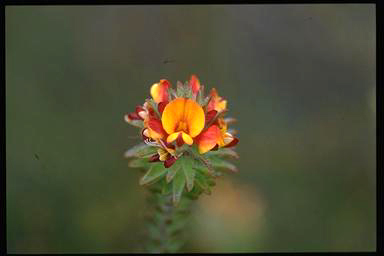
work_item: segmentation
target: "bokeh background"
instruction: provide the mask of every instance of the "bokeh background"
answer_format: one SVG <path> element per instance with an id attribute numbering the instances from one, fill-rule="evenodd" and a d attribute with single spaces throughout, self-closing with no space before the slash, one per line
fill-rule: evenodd
<path id="1" fill-rule="evenodd" d="M 188 242 L 182 251 L 190 252 L 371 251 L 376 248 L 375 101 L 375 5 L 317 5 L 277 5 L 87 6 L 6 6 L 6 198 L 7 250 L 11 253 L 62 252 L 142 252 L 143 215 L 148 211 L 145 201 L 145 189 L 139 186 L 140 171 L 129 169 L 123 155 L 124 151 L 139 142 L 138 131 L 123 121 L 124 115 L 149 96 L 149 87 L 163 77 L 175 84 L 177 80 L 186 81 L 193 72 L 208 88 L 215 87 L 229 102 L 229 116 L 237 117 L 240 142 L 237 148 L 240 158 L 236 163 L 241 172 L 220 178 L 211 196 L 203 195 L 196 205 L 190 221 Z"/>

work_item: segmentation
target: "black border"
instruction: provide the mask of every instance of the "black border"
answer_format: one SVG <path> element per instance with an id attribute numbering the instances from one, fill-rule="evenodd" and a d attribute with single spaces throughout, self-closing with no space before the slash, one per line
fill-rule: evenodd
<path id="1" fill-rule="evenodd" d="M 384 253 L 383 219 L 383 188 L 381 184 L 383 180 L 382 165 L 382 147 L 384 140 L 382 131 L 382 122 L 384 106 L 382 100 L 383 91 L 382 86 L 384 81 L 383 76 L 383 23 L 380 15 L 383 11 L 384 2 L 380 0 L 376 1 L 372 0 L 360 1 L 355 0 L 343 1 L 337 0 L 331 1 L 313 0 L 309 1 L 301 0 L 266 0 L 254 1 L 240 0 L 236 1 L 232 0 L 223 0 L 219 1 L 205 0 L 193 0 L 178 1 L 172 0 L 132 0 L 128 1 L 124 0 L 95 0 L 91 1 L 77 0 L 6 0 L 1 5 L 1 20 L 3 25 L 1 27 L 1 34 L 3 37 L 2 44 L 3 48 L 1 76 L 4 85 L 3 89 L 2 100 L 4 108 L 3 115 L 4 119 L 3 145 L 1 151 L 1 162 L 3 166 L 2 173 L 2 206 L 1 223 L 3 228 L 3 235 L 0 240 L 0 255 L 7 255 L 6 208 L 6 131 L 5 127 L 6 107 L 5 75 L 6 71 L 5 62 L 5 6 L 30 5 L 120 5 L 124 4 L 137 5 L 150 4 L 154 5 L 173 4 L 187 4 L 191 5 L 210 4 L 218 5 L 243 4 L 375 4 L 376 10 L 376 139 L 376 166 L 376 200 L 377 204 L 376 219 L 377 233 L 376 252 Z M 374 252 L 338 252 L 337 255 L 373 254 L 377 254 Z M 303 254 L 303 252 L 287 253 L 260 253 L 263 254 Z M 328 252 L 312 252 L 309 254 L 323 254 Z M 100 255 L 109 255 L 110 253 L 96 253 Z M 113 254 L 124 254 L 126 253 L 111 253 Z M 66 255 L 64 253 L 58 255 Z"/>

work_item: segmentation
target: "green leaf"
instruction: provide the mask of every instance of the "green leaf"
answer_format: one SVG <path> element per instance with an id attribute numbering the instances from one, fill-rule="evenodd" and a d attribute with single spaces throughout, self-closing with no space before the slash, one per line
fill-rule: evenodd
<path id="1" fill-rule="evenodd" d="M 188 82 L 186 82 L 183 87 L 184 87 L 184 94 L 186 98 L 192 98 L 193 92 L 192 93 L 192 88 L 190 87 Z"/>
<path id="2" fill-rule="evenodd" d="M 173 188 L 172 185 L 173 184 L 164 184 L 162 187 L 162 193 L 163 195 L 167 195 L 171 193 Z"/>
<path id="3" fill-rule="evenodd" d="M 137 158 L 135 159 L 134 159 L 128 162 L 128 166 L 132 168 L 138 168 L 145 167 L 149 167 L 151 163 L 147 161 L 149 160 L 147 159 L 141 158 Z"/>
<path id="4" fill-rule="evenodd" d="M 166 177 L 166 181 L 167 183 L 171 182 L 171 181 L 174 177 L 180 168 L 181 167 L 180 165 L 180 161 L 182 161 L 182 159 L 178 159 L 169 169 L 168 167 L 168 171 Z"/>
<path id="5" fill-rule="evenodd" d="M 229 162 L 217 157 L 212 157 L 211 156 L 210 161 L 213 167 L 222 169 L 229 170 L 233 172 L 238 172 L 238 170 L 236 166 Z"/>
<path id="6" fill-rule="evenodd" d="M 173 98 L 177 96 L 176 93 L 176 92 L 173 88 L 169 88 L 167 89 L 168 93 L 168 98 L 169 102 L 173 100 Z"/>
<path id="7" fill-rule="evenodd" d="M 205 86 L 201 85 L 200 90 L 198 92 L 197 96 L 197 100 L 198 104 L 202 106 L 203 104 L 204 106 L 204 99 L 203 101 L 204 93 L 204 87 Z"/>
<path id="8" fill-rule="evenodd" d="M 185 177 L 183 173 L 183 172 L 178 171 L 175 176 L 173 180 L 173 202 L 176 206 L 179 203 L 183 190 L 185 186 Z"/>
<path id="9" fill-rule="evenodd" d="M 204 193 L 209 194 L 211 194 L 211 191 L 209 185 L 206 180 L 206 177 L 203 176 L 197 173 L 196 172 L 195 181 L 196 185 L 197 185 L 202 189 Z"/>
<path id="10" fill-rule="evenodd" d="M 129 124 L 139 128 L 144 128 L 144 124 L 142 120 L 131 120 L 127 123 Z"/>
<path id="11" fill-rule="evenodd" d="M 194 169 L 194 160 L 190 157 L 186 157 L 188 156 L 184 157 L 182 162 L 182 166 L 186 181 L 187 189 L 189 191 L 191 191 L 194 185 L 195 170 Z"/>
<path id="12" fill-rule="evenodd" d="M 192 155 L 198 162 L 197 166 L 195 166 L 195 168 L 199 168 L 202 166 L 204 166 L 204 169 L 208 170 L 208 172 L 211 176 L 212 175 L 214 174 L 214 170 L 212 164 L 211 166 L 210 160 L 199 153 L 198 152 L 196 147 L 191 147 L 189 151 Z"/>
<path id="13" fill-rule="evenodd" d="M 184 97 L 184 91 L 183 84 L 179 81 L 177 81 L 176 93 L 177 97 Z"/>
<path id="14" fill-rule="evenodd" d="M 124 153 L 124 156 L 128 158 L 131 157 L 137 157 L 144 158 L 149 157 L 156 153 L 157 153 L 157 148 L 152 146 L 150 146 L 144 143 L 143 143 L 136 145 L 131 148 Z"/>
<path id="15" fill-rule="evenodd" d="M 142 178 L 140 181 L 140 185 L 143 185 L 148 184 L 156 180 L 165 174 L 167 170 L 163 165 L 162 163 L 152 163 L 152 165 L 150 169 L 148 171 Z"/>
<path id="16" fill-rule="evenodd" d="M 209 158 L 211 156 L 217 156 L 228 157 L 226 156 L 233 158 L 239 158 L 238 154 L 232 149 L 226 148 L 222 148 L 216 151 L 210 151 L 206 153 L 207 157 Z"/>

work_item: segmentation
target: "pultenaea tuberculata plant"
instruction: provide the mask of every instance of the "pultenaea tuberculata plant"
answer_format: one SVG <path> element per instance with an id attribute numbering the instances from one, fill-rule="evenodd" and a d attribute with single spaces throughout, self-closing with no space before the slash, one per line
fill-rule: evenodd
<path id="1" fill-rule="evenodd" d="M 225 117 L 227 110 L 227 101 L 220 96 L 215 87 L 205 96 L 204 87 L 196 76 L 192 75 L 189 81 L 183 83 L 177 82 L 176 90 L 172 88 L 171 83 L 164 78 L 151 86 L 150 91 L 151 98 L 146 99 L 143 105 L 138 105 L 134 112 L 126 114 L 124 118 L 126 122 L 140 128 L 140 136 L 144 142 L 133 147 L 125 152 L 125 157 L 132 158 L 128 166 L 142 169 L 146 172 L 141 179 L 140 184 L 148 187 L 151 193 L 148 199 L 154 210 L 148 224 L 148 230 L 149 240 L 146 249 L 151 252 L 176 252 L 183 244 L 182 233 L 191 200 L 196 200 L 201 193 L 210 194 L 216 178 L 222 175 L 222 171 L 228 170 L 234 172 L 238 171 L 236 167 L 225 158 L 239 158 L 233 148 L 240 140 L 235 137 L 236 131 L 228 129 L 228 125 L 236 122 L 234 118 Z"/>

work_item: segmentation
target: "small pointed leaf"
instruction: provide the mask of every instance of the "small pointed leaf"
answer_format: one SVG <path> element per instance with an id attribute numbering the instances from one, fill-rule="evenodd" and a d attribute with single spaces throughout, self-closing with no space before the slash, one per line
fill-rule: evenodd
<path id="1" fill-rule="evenodd" d="M 210 160 L 211 163 L 214 168 L 218 168 L 232 171 L 233 172 L 238 172 L 238 170 L 236 166 L 229 162 L 219 158 L 215 157 L 211 157 Z"/>
<path id="2" fill-rule="evenodd" d="M 197 185 L 202 189 L 204 193 L 209 194 L 211 194 L 211 192 L 208 184 L 207 183 L 206 178 L 204 176 L 197 174 L 196 173 L 195 180 L 196 185 Z"/>
<path id="3" fill-rule="evenodd" d="M 182 166 L 186 180 L 187 190 L 190 191 L 192 190 L 194 184 L 195 170 L 193 169 L 194 165 L 194 160 L 190 157 L 184 157 L 182 164 Z"/>
<path id="4" fill-rule="evenodd" d="M 140 181 L 140 185 L 143 185 L 148 184 L 156 180 L 166 173 L 167 169 L 164 167 L 163 163 L 154 163 L 156 164 L 152 164 L 151 168 L 148 171 L 142 178 Z"/>
<path id="5" fill-rule="evenodd" d="M 148 159 L 141 158 L 137 158 L 135 159 L 134 159 L 129 162 L 128 161 L 128 166 L 132 168 L 138 168 L 145 167 L 149 167 L 151 163 L 148 162 Z"/>
<path id="6" fill-rule="evenodd" d="M 237 158 L 235 159 L 239 158 L 238 154 L 232 149 L 228 148 L 222 148 L 216 151 L 210 151 L 206 153 L 209 159 L 209 156 L 219 156 Z"/>
<path id="7" fill-rule="evenodd" d="M 185 177 L 183 173 L 183 172 L 178 171 L 175 176 L 173 180 L 173 202 L 176 206 L 179 202 L 185 185 Z"/>
<path id="8" fill-rule="evenodd" d="M 157 153 L 157 148 L 152 146 L 147 145 L 147 144 L 142 143 L 137 145 L 136 145 L 131 148 L 125 152 L 124 156 L 127 158 L 131 157 L 135 157 L 146 158 L 151 156 L 156 153 Z"/>
<path id="9" fill-rule="evenodd" d="M 180 168 L 180 161 L 182 161 L 182 159 L 177 160 L 169 169 L 168 167 L 168 171 L 166 177 L 166 181 L 167 183 L 171 182 L 171 181 L 174 177 Z"/>

